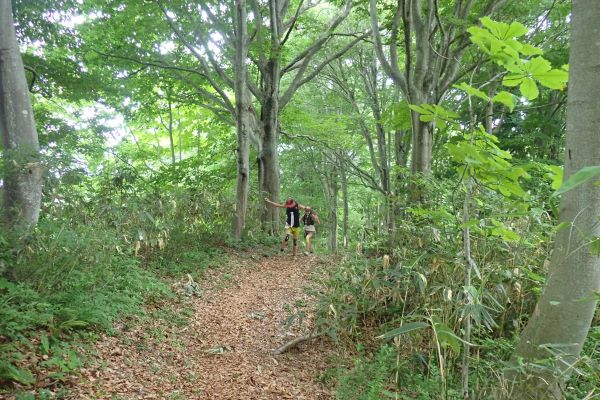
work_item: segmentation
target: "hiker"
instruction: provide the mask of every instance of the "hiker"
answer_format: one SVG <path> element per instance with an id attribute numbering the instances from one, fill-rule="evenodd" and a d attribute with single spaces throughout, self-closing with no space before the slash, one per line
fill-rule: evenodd
<path id="1" fill-rule="evenodd" d="M 316 234 L 316 224 L 320 224 L 317 214 L 308 206 L 305 209 L 305 213 L 302 218 L 302 220 L 304 227 L 304 235 L 306 242 L 306 251 L 303 253 L 306 255 L 313 252 L 313 245 L 312 240 Z"/>
<path id="2" fill-rule="evenodd" d="M 291 198 L 288 198 L 285 203 L 281 204 L 276 203 L 265 197 L 265 201 L 272 206 L 286 209 L 286 213 L 285 236 L 282 242 L 280 251 L 283 252 L 287 246 L 291 232 L 293 239 L 292 255 L 295 256 L 297 251 L 297 244 L 300 227 L 300 223 L 299 210 L 307 208 L 305 206 L 301 205 Z"/>

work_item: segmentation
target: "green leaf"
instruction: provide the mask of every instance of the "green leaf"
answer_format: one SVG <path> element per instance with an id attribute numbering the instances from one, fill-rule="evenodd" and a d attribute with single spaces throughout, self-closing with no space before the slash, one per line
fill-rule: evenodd
<path id="1" fill-rule="evenodd" d="M 507 30 L 504 34 L 504 38 L 507 39 L 513 39 L 511 38 L 519 37 L 525 35 L 528 31 L 527 27 L 526 27 L 522 24 L 518 22 L 514 22 L 512 23 L 511 23 Z"/>
<path id="2" fill-rule="evenodd" d="M 493 102 L 498 102 L 508 107 L 511 112 L 512 112 L 515 106 L 513 96 L 512 94 L 506 91 L 501 91 L 492 98 Z"/>
<path id="3" fill-rule="evenodd" d="M 43 333 L 45 334 L 42 334 L 40 344 L 41 348 L 41 352 L 44 356 L 45 355 L 49 354 L 50 344 L 49 345 L 49 340 L 47 334 Z"/>
<path id="4" fill-rule="evenodd" d="M 525 97 L 529 100 L 533 100 L 537 98 L 539 95 L 539 91 L 537 85 L 537 84 L 533 79 L 529 78 L 524 78 L 520 86 L 520 90 L 524 97 Z"/>
<path id="5" fill-rule="evenodd" d="M 551 179 L 551 187 L 554 191 L 560 188 L 563 182 L 563 167 L 559 166 L 548 165 L 544 168 L 549 171 L 545 176 L 550 179 Z"/>
<path id="6" fill-rule="evenodd" d="M 542 85 L 551 89 L 556 89 L 563 90 L 568 80 L 568 72 L 563 70 L 557 69 L 553 69 L 548 71 L 538 73 L 534 73 L 534 76 Z"/>
<path id="7" fill-rule="evenodd" d="M 540 49 L 529 44 L 523 44 L 522 48 L 521 49 L 521 53 L 525 56 L 539 55 L 543 54 L 543 50 Z"/>
<path id="8" fill-rule="evenodd" d="M 0 363 L 0 377 L 9 380 L 17 382 L 24 384 L 32 384 L 35 382 L 35 378 L 33 376 L 29 371 L 15 367 L 13 364 L 4 361 Z"/>
<path id="9" fill-rule="evenodd" d="M 600 256 L 600 237 L 596 237 L 591 241 L 590 246 L 590 254 L 594 256 Z"/>
<path id="10" fill-rule="evenodd" d="M 568 228 L 572 226 L 572 223 L 568 222 L 561 222 L 555 229 L 556 232 L 558 232 L 564 229 Z"/>
<path id="11" fill-rule="evenodd" d="M 541 57 L 535 57 L 528 62 L 523 65 L 524 69 L 532 74 L 532 75 L 541 74 L 550 70 L 551 70 L 551 65 L 549 61 Z"/>
<path id="12" fill-rule="evenodd" d="M 600 174 L 600 166 L 588 166 L 581 169 L 567 179 L 559 189 L 554 192 L 553 196 L 556 196 L 566 192 L 592 179 Z"/>
<path id="13" fill-rule="evenodd" d="M 428 115 L 433 113 L 421 106 L 410 104 L 407 106 L 412 110 L 417 112 L 418 113 L 424 115 Z"/>
<path id="14" fill-rule="evenodd" d="M 452 86 L 458 89 L 460 89 L 467 93 L 468 95 L 477 97 L 482 99 L 486 101 L 489 101 L 489 97 L 482 91 L 473 87 L 465 82 L 461 82 L 460 84 L 454 85 Z"/>
<path id="15" fill-rule="evenodd" d="M 509 74 L 504 77 L 503 80 L 502 84 L 505 86 L 510 87 L 515 87 L 522 83 L 525 78 L 522 74 L 518 73 L 520 74 Z"/>
<path id="16" fill-rule="evenodd" d="M 413 322 L 404 325 L 400 327 L 385 333 L 385 334 L 378 336 L 377 339 L 389 340 L 397 336 L 413 331 L 429 327 L 429 324 L 422 322 Z"/>

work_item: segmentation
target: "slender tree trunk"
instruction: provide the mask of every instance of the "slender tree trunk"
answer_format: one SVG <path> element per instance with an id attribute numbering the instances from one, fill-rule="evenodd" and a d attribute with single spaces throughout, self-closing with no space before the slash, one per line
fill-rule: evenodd
<path id="1" fill-rule="evenodd" d="M 335 252 L 337 249 L 337 231 L 338 227 L 337 208 L 338 206 L 337 199 L 339 188 L 337 177 L 338 172 L 335 165 L 337 161 L 333 159 L 333 164 L 324 153 L 322 163 L 323 172 L 321 180 L 326 200 L 329 210 L 327 215 L 328 229 L 328 248 L 331 252 Z"/>
<path id="2" fill-rule="evenodd" d="M 578 358 L 587 335 L 596 309 L 595 293 L 600 292 L 600 256 L 591 253 L 589 244 L 592 239 L 600 236 L 600 226 L 597 219 L 600 214 L 600 188 L 590 181 L 563 194 L 560 206 L 560 221 L 572 227 L 558 231 L 545 288 L 525 329 L 514 355 L 513 362 L 520 359 L 529 362 L 550 358 L 556 361 L 555 374 L 547 368 L 532 368 L 526 376 L 512 374 L 507 377 L 518 380 L 512 393 L 504 398 L 535 399 L 547 399 L 562 398 L 561 388 L 570 375 Z M 584 166 L 600 165 L 600 135 L 597 130 L 600 125 L 600 81 L 597 76 L 600 63 L 600 46 L 598 24 L 600 17 L 600 8 L 596 0 L 574 0 L 571 21 L 570 76 L 567 111 L 567 133 L 565 157 L 565 180 Z"/>
<path id="3" fill-rule="evenodd" d="M 246 219 L 248 197 L 249 177 L 249 126 L 246 116 L 249 111 L 250 103 L 247 86 L 246 60 L 248 51 L 247 40 L 247 21 L 246 0 L 236 0 L 236 41 L 235 72 L 235 81 L 236 119 L 237 140 L 238 144 L 237 151 L 237 179 L 236 202 L 236 210 L 232 226 L 232 234 L 237 239 L 241 239 Z"/>
<path id="4" fill-rule="evenodd" d="M 173 121 L 172 102 L 170 96 L 170 92 L 169 92 L 167 100 L 168 100 L 169 114 L 168 129 L 170 144 L 170 151 L 172 164 L 175 164 L 176 160 L 174 144 L 173 129 Z"/>
<path id="5" fill-rule="evenodd" d="M 339 186 L 338 187 L 337 177 L 335 174 L 331 174 L 328 181 L 330 198 L 329 197 L 330 205 L 330 209 L 328 219 L 329 225 L 328 248 L 331 252 L 337 252 L 337 240 L 338 220 L 337 213 L 338 203 L 337 199 Z"/>
<path id="6" fill-rule="evenodd" d="M 347 176 L 345 162 L 341 156 L 339 160 L 340 168 L 340 177 L 342 196 L 343 207 L 342 222 L 342 243 L 343 247 L 347 249 L 349 244 L 348 241 L 348 220 L 349 208 L 347 180 Z"/>
<path id="7" fill-rule="evenodd" d="M 0 130 L 4 151 L 3 157 L 4 171 L 2 218 L 9 226 L 27 229 L 33 227 L 38 221 L 41 204 L 42 182 L 42 168 L 40 164 L 39 143 L 34 118 L 21 56 L 15 33 L 12 9 L 10 0 L 0 0 Z"/>
<path id="8" fill-rule="evenodd" d="M 179 161 L 182 161 L 182 139 L 181 126 L 181 122 L 178 118 L 178 128 L 177 126 L 178 132 L 178 145 Z"/>

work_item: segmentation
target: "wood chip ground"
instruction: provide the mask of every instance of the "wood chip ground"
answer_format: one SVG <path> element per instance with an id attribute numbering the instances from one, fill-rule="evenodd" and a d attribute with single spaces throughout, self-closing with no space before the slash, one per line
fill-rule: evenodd
<path id="1" fill-rule="evenodd" d="M 98 361 L 95 366 L 86 368 L 72 389 L 72 399 L 194 399 L 279 400 L 283 399 L 308 400 L 335 399 L 333 391 L 318 380 L 327 368 L 327 360 L 334 353 L 333 343 L 320 339 L 305 343 L 287 353 L 273 357 L 271 351 L 297 336 L 308 333 L 313 321 L 311 300 L 302 289 L 309 283 L 309 275 L 316 265 L 317 259 L 300 255 L 293 258 L 288 254 L 261 259 L 257 262 L 250 259 L 237 262 L 235 269 L 215 272 L 201 282 L 203 296 L 193 299 L 191 323 L 184 327 L 166 326 L 163 320 L 143 324 L 116 336 L 105 337 L 96 345 Z M 308 312 L 301 326 L 297 318 L 289 328 L 284 322 L 298 310 Z"/>

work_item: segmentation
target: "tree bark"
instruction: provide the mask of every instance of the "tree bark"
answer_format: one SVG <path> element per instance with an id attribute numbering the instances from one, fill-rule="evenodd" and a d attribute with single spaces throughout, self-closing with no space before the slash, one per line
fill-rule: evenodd
<path id="1" fill-rule="evenodd" d="M 579 356 L 593 318 L 597 302 L 590 299 L 600 291 L 600 256 L 591 254 L 589 241 L 600 235 L 598 220 L 600 213 L 600 188 L 590 181 L 563 194 L 560 206 L 560 221 L 569 224 L 572 228 L 560 230 L 557 235 L 545 288 L 523 333 L 513 358 L 514 365 L 521 359 L 529 363 L 548 358 L 556 360 L 556 372 L 545 368 L 532 368 L 525 376 L 508 373 L 508 378 L 517 382 L 509 398 L 534 399 L 546 399 L 563 398 L 561 390 Z M 600 49 L 598 21 L 600 17 L 600 9 L 596 0 L 574 0 L 571 21 L 570 76 L 567 111 L 567 132 L 565 158 L 565 179 L 585 166 L 600 165 L 600 135 L 597 130 L 600 125 L 600 81 L 597 76 L 600 63 Z"/>
<path id="2" fill-rule="evenodd" d="M 263 195 L 279 203 L 280 187 L 279 166 L 277 148 L 279 127 L 278 123 L 279 105 L 280 74 L 279 55 L 279 37 L 277 33 L 277 20 L 273 15 L 277 8 L 277 0 L 269 0 L 269 6 L 272 10 L 271 20 L 273 40 L 272 39 L 271 57 L 266 68 L 266 72 L 263 76 L 264 86 L 264 102 L 261 110 L 262 140 L 262 150 L 260 154 L 261 162 L 262 184 L 261 191 Z M 279 207 L 266 207 L 264 213 L 263 220 L 266 224 L 265 228 L 268 233 L 276 235 L 279 230 Z"/>
<path id="3" fill-rule="evenodd" d="M 337 249 L 337 236 L 338 222 L 337 211 L 338 205 L 337 200 L 339 188 L 337 177 L 338 171 L 334 161 L 333 166 L 330 159 L 329 161 L 324 154 L 323 161 L 323 171 L 325 171 L 322 181 L 324 191 L 329 209 L 327 220 L 328 220 L 328 228 L 329 232 L 328 239 L 328 248 L 331 252 L 335 252 Z"/>
<path id="4" fill-rule="evenodd" d="M 246 0 L 236 0 L 235 16 L 236 38 L 235 44 L 236 48 L 235 62 L 234 66 L 235 70 L 235 83 L 234 83 L 236 107 L 237 153 L 237 173 L 236 206 L 235 214 L 232 225 L 232 234 L 237 240 L 241 239 L 244 227 L 247 210 L 249 179 L 249 127 L 246 115 L 250 108 L 250 101 L 247 86 L 247 82 L 246 61 L 248 52 L 247 35 L 247 21 Z"/>
<path id="5" fill-rule="evenodd" d="M 340 170 L 340 180 L 341 186 L 343 207 L 342 222 L 342 243 L 343 247 L 347 249 L 349 244 L 348 241 L 348 226 L 349 204 L 348 194 L 347 175 L 345 163 L 344 159 L 341 157 L 339 158 Z"/>
<path id="6" fill-rule="evenodd" d="M 2 208 L 4 221 L 11 227 L 28 229 L 34 226 L 38 221 L 41 204 L 42 184 L 42 168 L 40 164 L 39 143 L 21 55 L 16 38 L 11 4 L 11 0 L 0 0 L 0 134 L 2 138 L 4 171 L 3 200 Z"/>
<path id="7" fill-rule="evenodd" d="M 172 103 L 170 94 L 170 90 L 167 95 L 168 107 L 168 114 L 169 118 L 167 130 L 168 130 L 169 136 L 170 149 L 171 159 L 172 164 L 175 164 L 176 160 L 175 152 L 175 148 L 173 132 L 173 118 Z"/>

